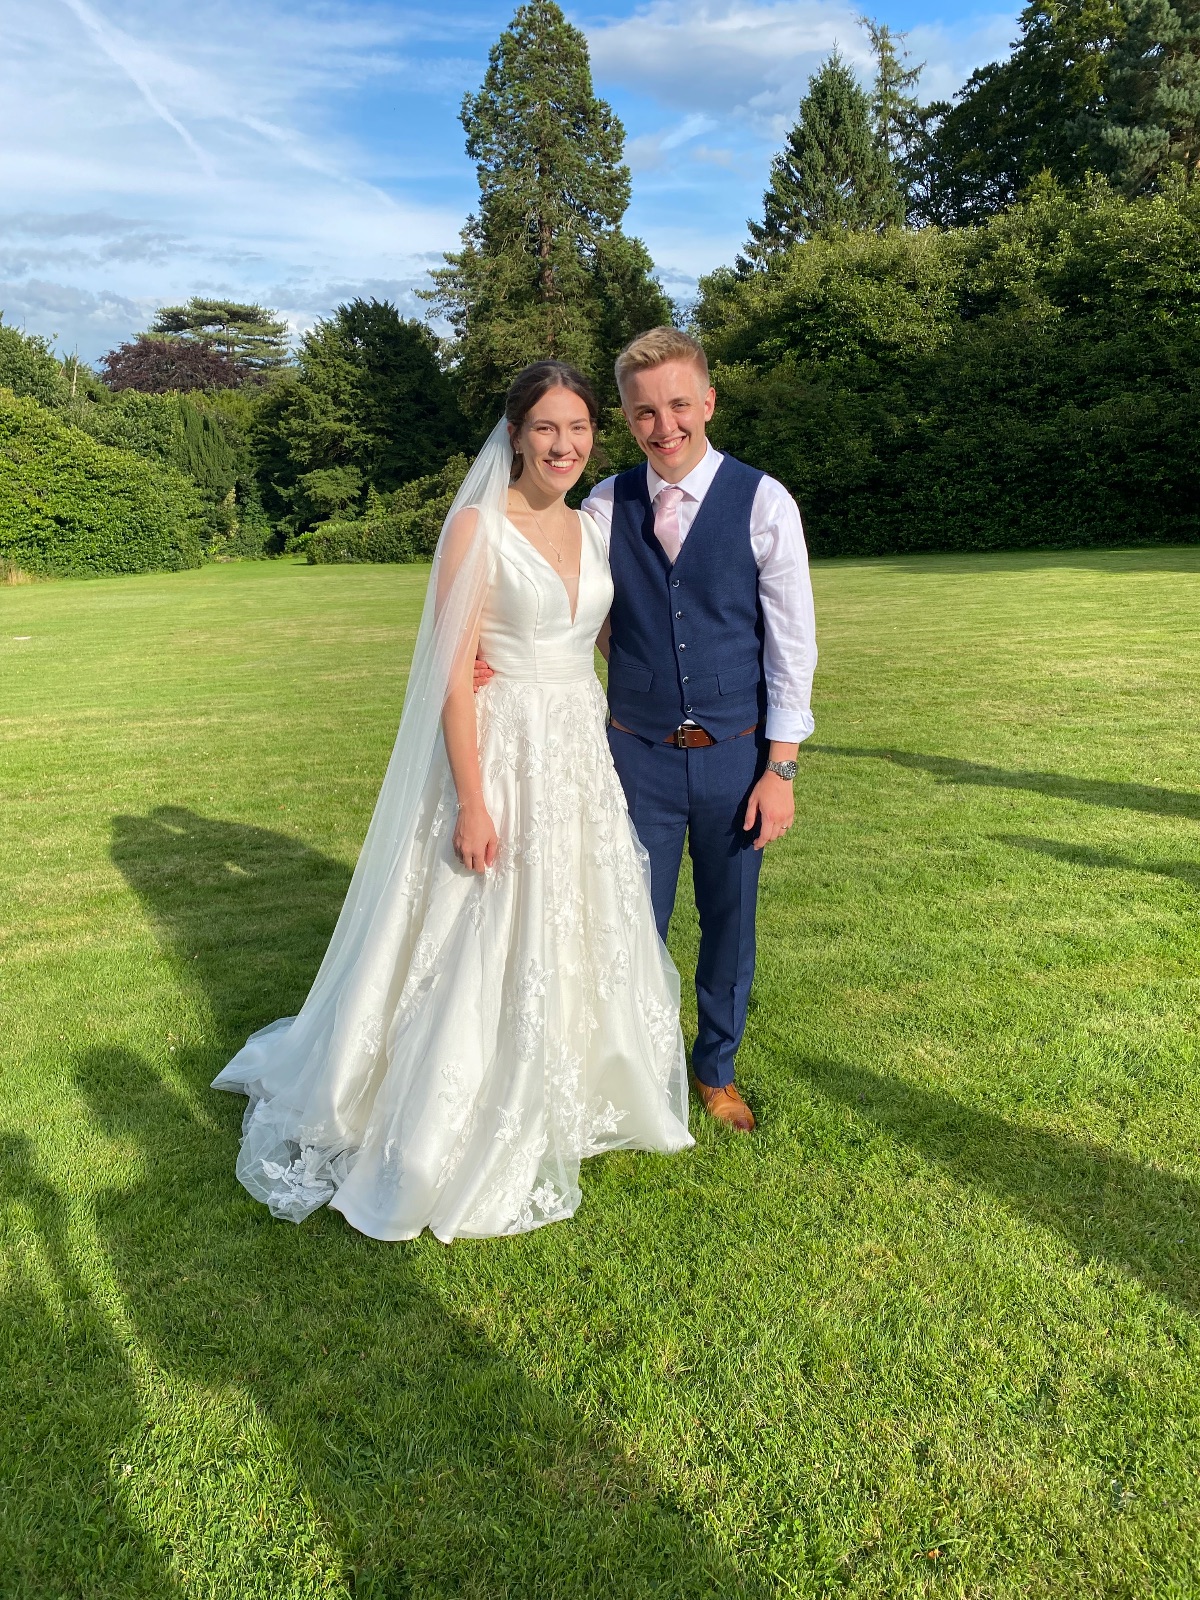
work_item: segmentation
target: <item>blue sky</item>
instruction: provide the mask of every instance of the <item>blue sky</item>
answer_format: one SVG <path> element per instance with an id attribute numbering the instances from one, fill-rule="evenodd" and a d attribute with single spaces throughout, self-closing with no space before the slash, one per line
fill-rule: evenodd
<path id="1" fill-rule="evenodd" d="M 0 311 L 91 361 L 147 323 L 156 305 L 204 292 L 257 299 L 283 310 L 298 331 L 351 293 L 387 295 L 415 315 L 424 309 L 413 293 L 456 237 L 476 193 L 457 114 L 462 95 L 481 81 L 489 47 L 512 16 L 513 1 L 419 5 L 322 0 L 0 0 Z M 627 129 L 634 198 L 625 226 L 645 239 L 670 292 L 686 299 L 699 274 L 733 258 L 760 198 L 770 162 L 811 73 L 835 43 L 866 78 L 871 68 L 855 6 L 835 0 L 614 0 L 563 6 L 590 41 L 597 90 L 615 106 Z M 975 66 L 1003 55 L 1016 31 L 1016 7 L 993 9 L 963 0 L 876 0 L 879 19 L 908 32 L 913 60 L 925 62 L 925 98 L 949 96 Z"/>

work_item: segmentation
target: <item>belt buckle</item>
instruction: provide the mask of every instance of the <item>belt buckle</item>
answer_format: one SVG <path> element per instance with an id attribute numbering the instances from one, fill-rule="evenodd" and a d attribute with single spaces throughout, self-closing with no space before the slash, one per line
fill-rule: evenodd
<path id="1" fill-rule="evenodd" d="M 687 741 L 688 737 L 688 731 L 681 724 L 674 732 L 672 738 L 675 748 L 681 750 L 685 750 L 690 748 Z"/>

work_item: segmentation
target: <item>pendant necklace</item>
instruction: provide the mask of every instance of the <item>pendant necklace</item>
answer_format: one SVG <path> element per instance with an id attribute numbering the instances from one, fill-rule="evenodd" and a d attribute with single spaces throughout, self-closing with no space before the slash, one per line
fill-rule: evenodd
<path id="1" fill-rule="evenodd" d="M 530 514 L 543 538 L 554 553 L 557 564 L 562 565 L 562 551 L 561 544 L 557 545 L 550 539 L 536 514 L 529 508 Z"/>

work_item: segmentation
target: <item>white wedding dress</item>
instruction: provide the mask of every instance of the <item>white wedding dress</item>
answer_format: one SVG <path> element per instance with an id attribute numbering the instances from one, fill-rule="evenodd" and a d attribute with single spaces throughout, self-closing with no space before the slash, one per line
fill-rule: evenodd
<path id="1" fill-rule="evenodd" d="M 387 911 L 346 979 L 339 1009 L 353 1013 L 355 993 L 371 988 L 381 997 L 358 1023 L 354 1051 L 337 1050 L 325 1033 L 299 1051 L 286 1049 L 289 1018 L 254 1035 L 214 1083 L 250 1096 L 237 1172 L 243 1184 L 277 1215 L 298 1221 L 326 1201 L 368 1236 L 392 1240 L 415 1237 L 427 1226 L 440 1240 L 519 1233 L 572 1215 L 579 1201 L 580 1158 L 621 1147 L 673 1152 L 688 1146 L 686 1070 L 678 1014 L 679 978 L 658 936 L 652 914 L 647 858 L 633 830 L 605 738 L 605 698 L 594 671 L 593 642 L 612 602 L 612 584 L 601 536 L 585 515 L 576 615 L 559 574 L 510 522 L 502 523 L 481 625 L 481 651 L 496 675 L 476 698 L 485 799 L 502 843 L 496 866 L 483 875 L 464 869 L 451 848 L 458 803 L 444 750 L 439 747 Z"/>

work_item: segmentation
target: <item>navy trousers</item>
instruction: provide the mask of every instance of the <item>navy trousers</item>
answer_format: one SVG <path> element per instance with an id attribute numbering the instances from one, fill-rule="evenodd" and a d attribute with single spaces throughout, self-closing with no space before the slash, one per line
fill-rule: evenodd
<path id="1" fill-rule="evenodd" d="M 762 856 L 743 826 L 747 799 L 767 760 L 768 746 L 762 736 L 748 735 L 701 749 L 680 750 L 610 726 L 609 744 L 636 831 L 650 858 L 652 898 L 659 935 L 665 940 L 674 903 L 685 835 L 688 841 L 701 934 L 696 974 L 698 1028 L 691 1066 L 698 1080 L 709 1086 L 733 1082 L 735 1056 L 744 1031 L 755 962 L 755 925 L 757 892 Z"/>

